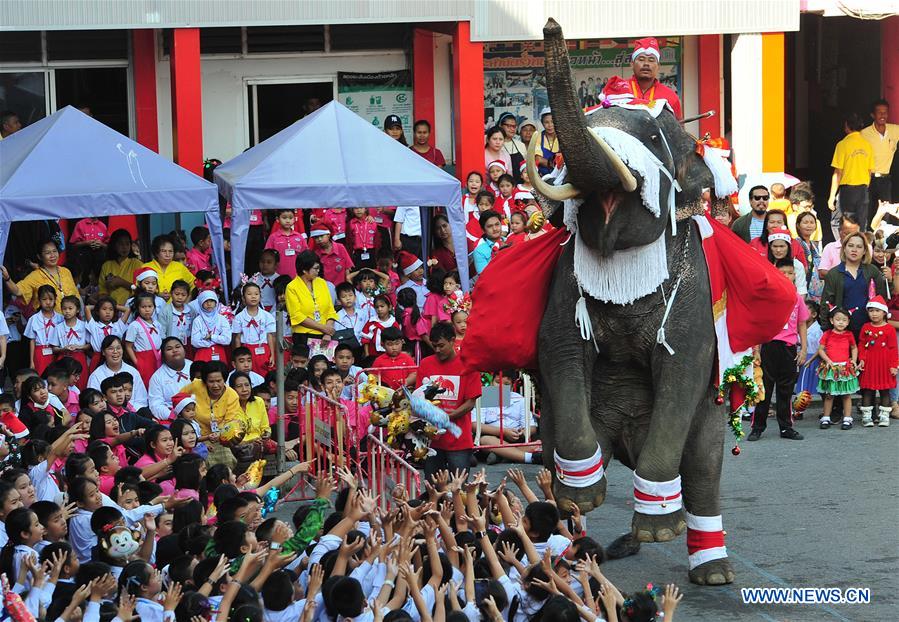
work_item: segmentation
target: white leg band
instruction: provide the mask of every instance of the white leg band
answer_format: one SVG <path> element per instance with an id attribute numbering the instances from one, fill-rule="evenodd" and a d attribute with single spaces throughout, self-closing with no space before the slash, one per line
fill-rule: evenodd
<path id="1" fill-rule="evenodd" d="M 587 487 L 600 481 L 604 475 L 604 469 L 601 448 L 597 444 L 597 449 L 593 455 L 588 458 L 575 460 L 563 458 L 554 450 L 555 469 L 558 480 L 567 486 L 577 488 Z"/>
<path id="2" fill-rule="evenodd" d="M 727 554 L 726 547 L 717 547 L 713 548 L 700 550 L 688 556 L 689 569 L 693 569 L 702 564 L 713 560 L 727 558 Z"/>
<path id="3" fill-rule="evenodd" d="M 680 476 L 672 480 L 664 482 L 653 482 L 642 478 L 634 472 L 634 510 L 643 514 L 656 515 L 670 514 L 682 509 L 681 484 Z"/>

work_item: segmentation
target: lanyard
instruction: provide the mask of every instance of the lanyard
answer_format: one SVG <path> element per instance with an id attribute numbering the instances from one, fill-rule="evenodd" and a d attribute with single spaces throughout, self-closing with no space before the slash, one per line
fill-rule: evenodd
<path id="1" fill-rule="evenodd" d="M 654 102 L 654 91 L 656 86 L 655 81 L 648 91 L 648 97 L 646 96 L 646 92 L 642 92 L 637 81 L 632 78 L 631 83 L 632 91 L 635 98 L 639 99 L 643 99 L 649 101 L 650 103 Z"/>

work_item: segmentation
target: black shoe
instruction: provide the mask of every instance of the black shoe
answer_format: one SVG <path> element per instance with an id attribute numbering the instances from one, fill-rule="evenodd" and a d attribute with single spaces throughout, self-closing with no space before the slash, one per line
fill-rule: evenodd
<path id="1" fill-rule="evenodd" d="M 501 462 L 501 458 L 497 454 L 493 452 L 489 452 L 486 459 L 486 464 L 491 465 L 498 464 L 496 463 Z"/>
<path id="2" fill-rule="evenodd" d="M 762 433 L 761 431 L 753 430 L 750 434 L 747 439 L 747 441 L 758 441 Z"/>
<path id="3" fill-rule="evenodd" d="M 805 438 L 793 428 L 789 428 L 787 429 L 781 430 L 780 434 L 781 438 L 792 440 L 802 440 Z"/>
<path id="4" fill-rule="evenodd" d="M 819 428 L 823 430 L 828 428 L 832 425 L 832 421 L 828 420 L 820 420 L 819 423 Z"/>
<path id="5" fill-rule="evenodd" d="M 852 420 L 848 419 L 844 419 L 842 423 L 841 424 L 841 430 L 849 430 L 853 427 L 853 423 Z"/>
<path id="6" fill-rule="evenodd" d="M 752 415 L 750 414 L 744 414 L 741 416 L 741 420 L 743 421 L 747 421 L 747 422 L 752 420 Z"/>

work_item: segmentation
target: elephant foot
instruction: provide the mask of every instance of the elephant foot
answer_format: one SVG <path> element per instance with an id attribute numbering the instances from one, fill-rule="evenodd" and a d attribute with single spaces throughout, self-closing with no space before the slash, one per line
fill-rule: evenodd
<path id="1" fill-rule="evenodd" d="M 578 506 L 582 515 L 600 506 L 604 501 L 606 493 L 607 481 L 604 475 L 600 480 L 593 484 L 583 487 L 569 487 L 557 479 L 553 480 L 553 491 L 558 507 L 563 518 L 568 518 L 574 505 Z"/>
<path id="2" fill-rule="evenodd" d="M 639 542 L 668 542 L 686 530 L 686 522 L 683 509 L 668 514 L 658 515 L 643 514 L 637 511 L 633 514 L 631 533 Z"/>
<path id="3" fill-rule="evenodd" d="M 606 559 L 618 559 L 634 555 L 638 553 L 642 544 L 629 532 L 617 538 L 605 548 Z"/>
<path id="4" fill-rule="evenodd" d="M 735 575 L 728 558 L 725 557 L 708 561 L 697 566 L 689 571 L 689 578 L 692 583 L 699 585 L 721 585 L 733 583 Z"/>

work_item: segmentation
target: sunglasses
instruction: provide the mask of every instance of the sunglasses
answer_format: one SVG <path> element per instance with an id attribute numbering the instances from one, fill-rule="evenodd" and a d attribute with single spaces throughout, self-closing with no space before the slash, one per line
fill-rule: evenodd
<path id="1" fill-rule="evenodd" d="M 766 196 L 751 196 L 752 200 L 761 201 L 765 201 L 769 200 L 769 195 L 764 195 Z"/>

